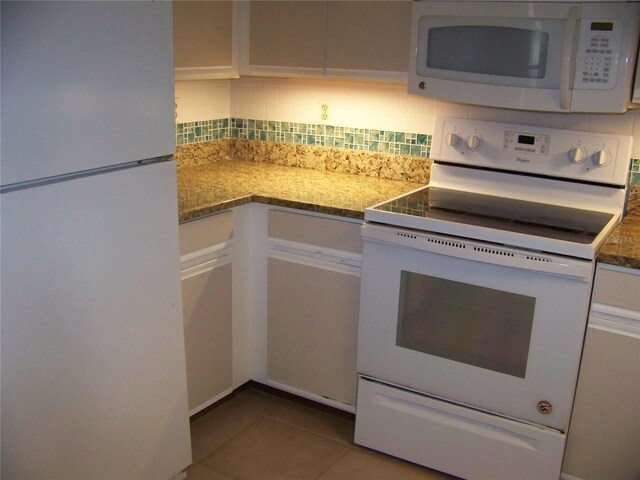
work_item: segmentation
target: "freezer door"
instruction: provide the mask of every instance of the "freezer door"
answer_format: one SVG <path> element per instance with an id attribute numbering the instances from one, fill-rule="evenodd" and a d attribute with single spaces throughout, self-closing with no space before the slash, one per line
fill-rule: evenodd
<path id="1" fill-rule="evenodd" d="M 175 162 L 165 162 L 1 194 L 0 200 L 1 220 L 1 370 L 2 478 L 99 479 L 134 479 L 167 480 L 191 463 L 180 285 L 175 170 Z"/>
<path id="2" fill-rule="evenodd" d="M 37 2 L 1 1 L 1 101 L 2 185 L 6 185 L 171 154 L 175 151 L 175 140 L 172 41 L 172 2 L 135 1 L 115 2 L 75 2 L 53 1 Z"/>

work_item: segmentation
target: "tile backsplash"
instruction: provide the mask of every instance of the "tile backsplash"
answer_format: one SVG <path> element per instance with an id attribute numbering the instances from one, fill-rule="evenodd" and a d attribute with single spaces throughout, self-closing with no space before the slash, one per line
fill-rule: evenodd
<path id="1" fill-rule="evenodd" d="M 632 158 L 631 162 L 630 173 L 630 184 L 633 185 L 640 185 L 640 159 L 636 158 Z"/>
<path id="2" fill-rule="evenodd" d="M 342 148 L 353 150 L 428 158 L 430 154 L 432 135 L 363 128 L 358 128 L 319 124 L 232 118 L 180 123 L 176 126 L 176 144 L 180 145 L 229 138 L 291 143 L 303 145 Z"/>

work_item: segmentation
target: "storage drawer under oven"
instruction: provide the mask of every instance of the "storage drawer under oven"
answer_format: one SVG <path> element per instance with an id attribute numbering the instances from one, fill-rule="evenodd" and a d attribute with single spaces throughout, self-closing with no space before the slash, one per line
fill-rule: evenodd
<path id="1" fill-rule="evenodd" d="M 556 430 L 534 426 L 467 408 L 385 384 L 360 375 L 358 382 L 358 391 L 355 440 L 357 444 L 394 455 L 407 460 L 468 479 L 541 480 L 559 477 L 566 436 Z"/>

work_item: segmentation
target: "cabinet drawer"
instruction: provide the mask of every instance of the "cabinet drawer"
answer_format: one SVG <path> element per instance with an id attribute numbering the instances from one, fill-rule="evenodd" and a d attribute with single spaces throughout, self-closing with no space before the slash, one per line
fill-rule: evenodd
<path id="1" fill-rule="evenodd" d="M 470 479 L 537 480 L 559 478 L 565 436 L 558 432 L 533 426 L 484 413 L 373 381 L 365 377 L 359 377 L 355 437 L 355 443 L 406 459 L 413 462 Z"/>
<path id="2" fill-rule="evenodd" d="M 234 219 L 232 210 L 228 210 L 214 215 L 181 224 L 179 228 L 180 244 L 180 254 L 182 255 L 233 239 L 233 223 Z"/>
<path id="3" fill-rule="evenodd" d="M 362 249 L 362 242 L 360 236 L 360 230 L 361 224 L 321 217 L 287 212 L 278 210 L 269 210 L 268 215 L 268 236 L 276 238 L 350 252 L 361 253 Z"/>
<path id="4" fill-rule="evenodd" d="M 600 267 L 597 270 L 594 291 L 593 301 L 599 303 L 605 304 L 628 309 L 634 311 L 640 311 L 640 279 L 640 274 L 629 273 Z"/>

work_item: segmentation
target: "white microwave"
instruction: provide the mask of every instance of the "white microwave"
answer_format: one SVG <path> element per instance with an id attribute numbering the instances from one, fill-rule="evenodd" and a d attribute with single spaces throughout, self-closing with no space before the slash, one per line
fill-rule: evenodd
<path id="1" fill-rule="evenodd" d="M 525 2 L 444 0 L 440 1 L 417 1 L 413 3 L 411 57 L 408 81 L 410 93 L 464 103 L 505 108 L 555 112 L 625 112 L 636 95 L 634 85 L 640 28 L 640 2 L 578 2 L 572 3 L 543 1 Z"/>

